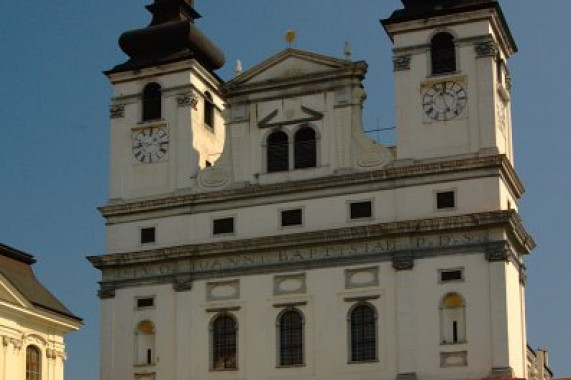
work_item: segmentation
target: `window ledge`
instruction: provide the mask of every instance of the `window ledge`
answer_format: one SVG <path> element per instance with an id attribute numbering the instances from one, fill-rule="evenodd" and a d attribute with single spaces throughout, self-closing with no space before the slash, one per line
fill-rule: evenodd
<path id="1" fill-rule="evenodd" d="M 379 360 L 377 359 L 373 359 L 371 360 L 352 361 L 348 361 L 347 365 L 348 364 L 350 365 L 361 364 L 372 364 L 379 363 Z"/>
<path id="2" fill-rule="evenodd" d="M 276 368 L 281 369 L 290 369 L 303 368 L 307 366 L 304 364 L 295 364 L 293 365 L 280 365 L 276 366 Z"/>
<path id="3" fill-rule="evenodd" d="M 146 368 L 154 368 L 156 365 L 156 363 L 146 364 L 146 363 L 144 364 L 134 364 L 134 367 L 139 369 Z"/>
<path id="4" fill-rule="evenodd" d="M 467 341 L 463 340 L 465 341 L 453 342 L 441 342 L 440 345 L 443 346 L 456 346 L 463 345 L 467 344 Z"/>
<path id="5" fill-rule="evenodd" d="M 238 370 L 238 368 L 212 368 L 211 367 L 210 372 L 237 372 Z"/>

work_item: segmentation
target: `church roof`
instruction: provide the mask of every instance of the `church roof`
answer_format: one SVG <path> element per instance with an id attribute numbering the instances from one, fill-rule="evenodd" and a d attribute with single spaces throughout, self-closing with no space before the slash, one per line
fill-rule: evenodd
<path id="1" fill-rule="evenodd" d="M 120 47 L 129 57 L 128 61 L 109 70 L 105 74 L 133 70 L 190 59 L 195 59 L 211 72 L 224 66 L 225 60 L 224 53 L 195 26 L 194 21 L 202 16 L 193 8 L 194 0 L 155 0 L 153 4 L 146 7 L 153 16 L 150 24 L 145 28 L 128 31 L 122 34 L 119 40 Z"/>
<path id="2" fill-rule="evenodd" d="M 403 22 L 455 14 L 481 10 L 486 9 L 494 9 L 497 13 L 501 23 L 506 32 L 514 52 L 517 52 L 517 46 L 504 15 L 502 9 L 498 0 L 401 0 L 405 8 L 394 11 L 390 17 L 381 21 L 384 26 Z"/>
<path id="3" fill-rule="evenodd" d="M 29 302 L 36 307 L 53 312 L 81 322 L 81 318 L 76 316 L 42 285 L 36 277 L 31 267 L 36 261 L 32 256 L 16 249 L 0 243 L 0 274 Z"/>

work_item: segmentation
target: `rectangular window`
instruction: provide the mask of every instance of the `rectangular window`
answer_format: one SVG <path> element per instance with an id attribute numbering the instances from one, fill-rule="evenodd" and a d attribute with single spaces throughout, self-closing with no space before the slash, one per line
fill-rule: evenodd
<path id="1" fill-rule="evenodd" d="M 225 234 L 229 234 L 234 233 L 234 219 L 235 218 L 231 217 L 230 218 L 226 218 L 218 219 L 213 220 L 213 233 L 214 235 Z"/>
<path id="2" fill-rule="evenodd" d="M 363 201 L 361 202 L 354 202 L 350 203 L 350 219 L 354 220 L 355 219 L 372 218 L 372 201 Z"/>
<path id="3" fill-rule="evenodd" d="M 447 191 L 443 192 L 438 192 L 436 195 L 436 205 L 438 210 L 455 208 L 455 192 L 453 191 Z"/>
<path id="4" fill-rule="evenodd" d="M 440 282 L 448 282 L 459 281 L 463 281 L 463 272 L 460 268 L 456 270 L 444 270 L 440 271 Z"/>
<path id="5" fill-rule="evenodd" d="M 154 298 L 152 297 L 146 297 L 144 298 L 138 298 L 136 302 L 137 302 L 137 308 L 147 308 L 154 307 Z"/>
<path id="6" fill-rule="evenodd" d="M 140 231 L 140 240 L 141 244 L 155 243 L 156 239 L 156 229 L 155 227 L 151 227 L 149 228 L 141 228 Z"/>
<path id="7" fill-rule="evenodd" d="M 283 227 L 296 226 L 302 225 L 302 209 L 293 209 L 295 210 L 290 210 L 282 211 L 281 214 L 281 226 Z"/>

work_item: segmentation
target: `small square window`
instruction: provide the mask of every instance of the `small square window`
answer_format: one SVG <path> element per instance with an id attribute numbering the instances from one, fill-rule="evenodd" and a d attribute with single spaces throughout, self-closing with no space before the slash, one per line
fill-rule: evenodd
<path id="1" fill-rule="evenodd" d="M 154 297 L 146 297 L 142 298 L 137 298 L 136 303 L 137 301 L 137 308 L 140 309 L 145 308 L 149 308 L 154 307 Z"/>
<path id="2" fill-rule="evenodd" d="M 225 234 L 229 234 L 234 233 L 234 219 L 235 218 L 231 217 L 230 218 L 226 218 L 218 219 L 213 220 L 213 233 L 214 235 Z"/>
<path id="3" fill-rule="evenodd" d="M 295 210 L 290 210 L 282 211 L 281 214 L 281 226 L 283 227 L 296 226 L 302 225 L 302 209 L 293 209 Z"/>
<path id="4" fill-rule="evenodd" d="M 151 227 L 147 228 L 141 228 L 140 231 L 140 240 L 141 244 L 145 244 L 152 243 L 156 242 L 156 228 L 154 227 Z"/>
<path id="5" fill-rule="evenodd" d="M 463 270 L 461 269 L 455 269 L 453 270 L 441 270 L 439 274 L 440 274 L 440 282 L 450 282 L 463 281 Z"/>
<path id="6" fill-rule="evenodd" d="M 442 209 L 450 209 L 455 208 L 456 204 L 455 197 L 455 192 L 453 191 L 446 191 L 444 192 L 438 192 L 436 195 L 436 199 L 437 209 L 441 210 Z"/>
<path id="7" fill-rule="evenodd" d="M 357 219 L 372 218 L 372 201 L 363 201 L 361 202 L 354 202 L 350 203 L 350 219 Z"/>

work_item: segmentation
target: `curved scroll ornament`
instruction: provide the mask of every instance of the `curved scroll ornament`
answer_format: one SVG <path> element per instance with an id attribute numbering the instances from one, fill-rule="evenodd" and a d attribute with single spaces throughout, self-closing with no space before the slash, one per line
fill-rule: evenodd
<path id="1" fill-rule="evenodd" d="M 218 190 L 224 188 L 231 182 L 232 174 L 231 147 L 230 149 L 230 130 L 227 128 L 223 151 L 219 159 L 215 162 L 213 166 L 204 168 L 198 173 L 197 180 L 199 186 L 204 190 Z"/>
<path id="2" fill-rule="evenodd" d="M 352 136 L 355 149 L 355 163 L 358 167 L 365 168 L 371 168 L 375 167 L 380 168 L 390 164 L 394 158 L 392 152 L 387 147 L 377 144 L 366 135 L 363 130 L 362 112 L 359 109 L 359 112 L 354 112 L 352 124 Z M 366 100 L 366 92 L 361 88 L 356 88 L 353 93 L 353 98 L 361 104 Z"/>

